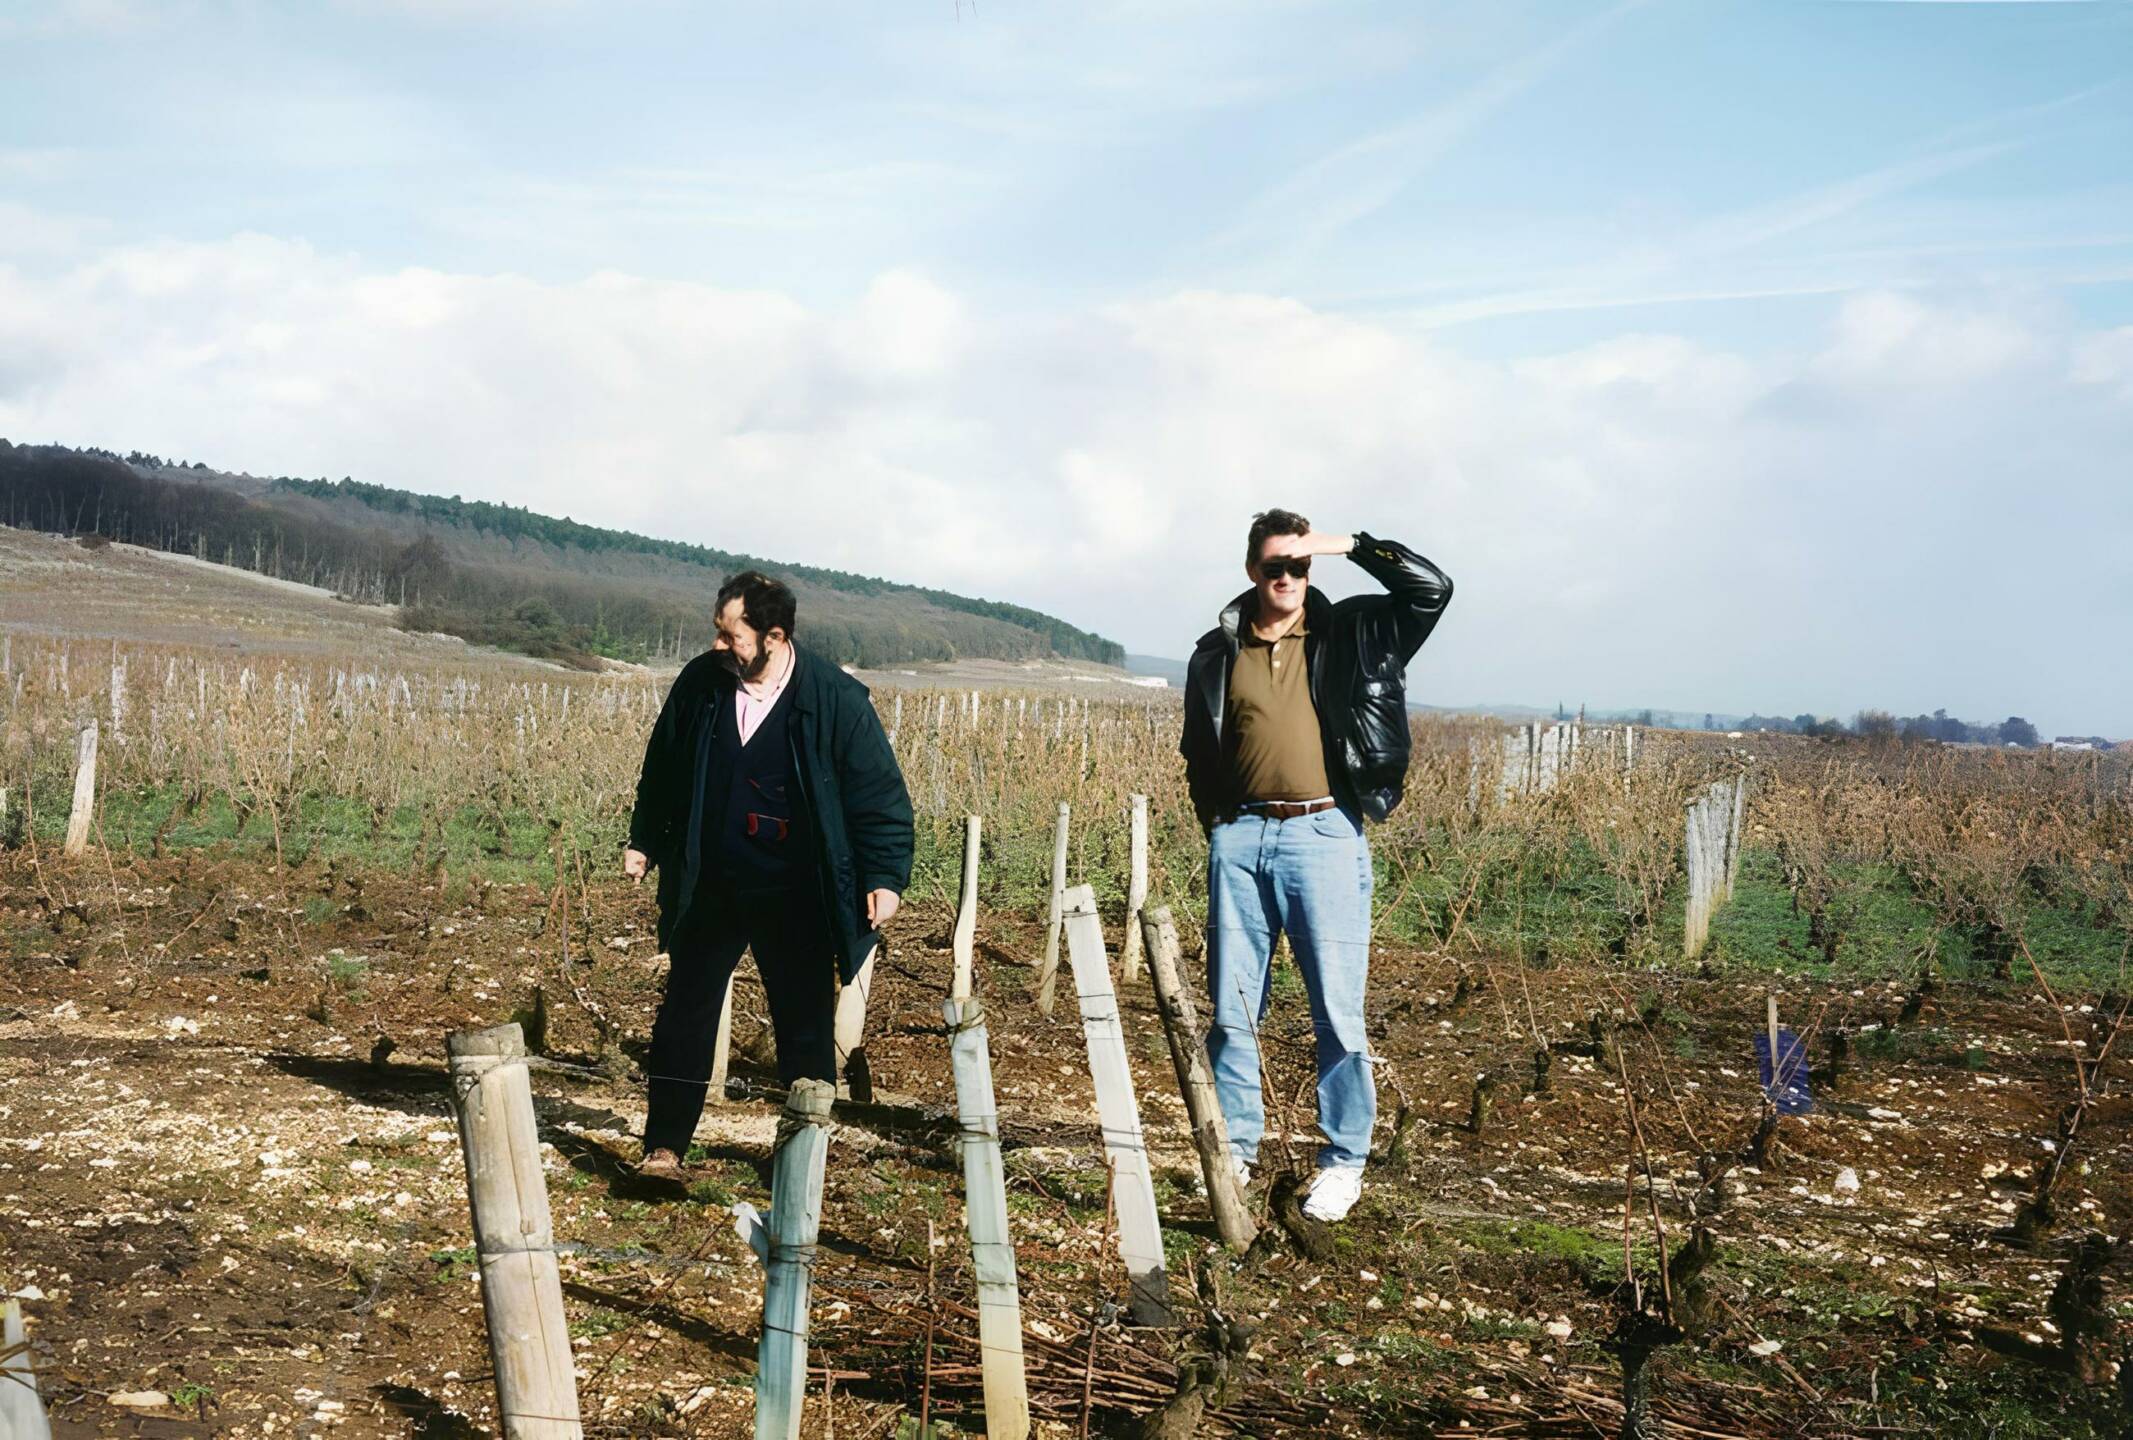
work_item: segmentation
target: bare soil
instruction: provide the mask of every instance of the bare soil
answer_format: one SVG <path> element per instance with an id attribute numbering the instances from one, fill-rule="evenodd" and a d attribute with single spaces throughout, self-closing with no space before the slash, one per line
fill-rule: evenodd
<path id="1" fill-rule="evenodd" d="M 494 1432 L 493 1404 L 459 1151 L 441 1065 L 445 1034 L 546 1004 L 549 1066 L 534 1073 L 554 1216 L 592 1434 L 748 1434 L 761 1283 L 727 1209 L 741 1199 L 765 1209 L 776 1099 L 764 1092 L 710 1109 L 684 1182 L 635 1176 L 641 1055 L 662 975 L 647 892 L 615 881 L 559 892 L 458 878 L 276 866 L 208 852 L 63 864 L 17 851 L 0 862 L 0 1284 L 25 1291 L 40 1378 L 59 1436 L 457 1436 Z M 1625 1195 L 1635 1261 L 1652 1262 L 1647 1180 L 1633 1157 L 1622 1076 L 1635 1100 L 1669 1246 L 1681 1244 L 1697 1192 L 1714 1196 L 1713 1318 L 1651 1362 L 1657 1434 L 2047 1433 L 2110 1399 L 1980 1344 L 1987 1329 L 2054 1342 L 2045 1304 L 2077 1233 L 2124 1234 L 2133 1203 L 2119 1056 L 2057 1189 L 2057 1226 L 2031 1250 L 2002 1238 L 2074 1090 L 2062 1020 L 2039 996 L 1944 987 L 1901 1024 L 1908 988 L 1777 981 L 1788 1025 L 1855 1032 L 1852 1067 L 1822 1092 L 1841 1106 L 1781 1123 L 1765 1167 L 1732 1167 L 1760 1115 L 1752 1045 L 1772 977 L 1542 970 L 1387 946 L 1376 955 L 1373 1002 L 1387 1155 L 1321 1261 L 1283 1240 L 1236 1266 L 1214 1249 L 1168 1057 L 1145 985 L 1124 992 L 1136 1083 L 1156 1160 L 1181 1313 L 1197 1324 L 1196 1278 L 1253 1329 L 1249 1361 L 1208 1428 L 1237 1434 L 1613 1434 L 1621 1421 L 1619 1368 L 1605 1343 L 1622 1313 Z M 946 1039 L 947 914 L 919 905 L 896 921 L 876 985 L 869 1052 L 878 1103 L 841 1112 L 825 1198 L 808 1434 L 885 1435 L 918 1416 L 980 1427 Z M 984 916 L 980 963 L 1006 1138 L 1034 1396 L 1048 1434 L 1093 1432 L 1125 1435 L 1172 1387 L 1192 1336 L 1124 1328 L 1122 1275 L 1105 1256 L 1105 1195 L 1093 1099 L 1070 986 L 1053 1020 L 1036 1013 L 1029 983 L 1042 932 L 1027 916 Z M 1310 1025 L 1298 985 L 1279 976 L 1267 1040 L 1275 1088 L 1298 1128 L 1264 1159 L 1309 1165 Z M 741 991 L 736 1073 L 763 1088 L 771 1074 L 759 991 Z M 1622 1064 L 1574 1053 L 1595 1010 L 1609 1013 Z M 1534 1031 L 1561 1043 L 1543 1092 L 1532 1094 Z M 135 1411 L 106 1397 L 147 1389 L 173 1403 Z M 2072 1034 L 2089 1038 L 2099 1017 L 2068 996 Z M 1481 1075 L 1494 1077 L 1478 1132 L 1471 1124 Z M 936 1375 L 922 1379 L 930 1313 Z"/>

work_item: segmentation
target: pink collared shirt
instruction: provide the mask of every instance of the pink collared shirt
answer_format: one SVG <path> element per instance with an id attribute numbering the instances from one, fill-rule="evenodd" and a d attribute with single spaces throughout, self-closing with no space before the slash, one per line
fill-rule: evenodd
<path id="1" fill-rule="evenodd" d="M 775 705 L 789 682 L 795 666 L 795 654 L 788 646 L 781 671 L 775 678 L 753 683 L 743 682 L 736 690 L 736 717 L 740 744 L 745 746 L 760 723 Z"/>

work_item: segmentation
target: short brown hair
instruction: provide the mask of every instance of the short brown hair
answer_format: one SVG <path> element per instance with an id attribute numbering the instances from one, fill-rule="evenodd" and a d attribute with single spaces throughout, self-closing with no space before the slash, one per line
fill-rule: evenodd
<path id="1" fill-rule="evenodd" d="M 1276 508 L 1257 513 L 1253 518 L 1248 535 L 1247 566 L 1258 563 L 1265 540 L 1271 536 L 1282 535 L 1302 536 L 1311 533 L 1311 523 L 1302 515 L 1292 511 Z"/>

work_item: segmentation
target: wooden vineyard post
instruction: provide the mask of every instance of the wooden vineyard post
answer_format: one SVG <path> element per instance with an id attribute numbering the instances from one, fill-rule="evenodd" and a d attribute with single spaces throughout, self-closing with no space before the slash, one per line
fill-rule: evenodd
<path id="1" fill-rule="evenodd" d="M 1151 1177 L 1116 998 L 1103 942 L 1102 925 L 1091 886 L 1081 884 L 1066 895 L 1066 939 L 1082 1016 L 1106 1156 L 1114 1173 L 1121 1251 L 1131 1286 L 1130 1309 L 1137 1324 L 1166 1326 L 1171 1319 L 1165 1258 Z"/>
<path id="2" fill-rule="evenodd" d="M 726 1102 L 731 1049 L 734 991 L 738 978 L 738 966 L 728 977 L 714 1039 L 712 1068 L 707 1083 L 705 1098 L 707 1104 L 722 1104 Z"/>
<path id="3" fill-rule="evenodd" d="M 979 1327 L 986 1433 L 993 1440 L 1022 1440 L 1031 1428 L 1021 1340 L 1022 1326 L 1015 1255 L 1009 1229 L 988 1036 L 981 1002 L 967 996 L 946 1000 L 944 1012 L 951 1038 L 951 1057 L 957 1092 L 966 1213 L 979 1301 Z"/>
<path id="4" fill-rule="evenodd" d="M 1131 794 L 1128 897 L 1121 956 L 1120 976 L 1122 980 L 1139 980 L 1143 970 L 1143 937 L 1141 931 L 1141 914 L 1146 902 L 1148 885 L 1148 800 L 1144 794 Z"/>
<path id="5" fill-rule="evenodd" d="M 792 1084 L 780 1122 L 774 1167 L 762 1333 L 759 1346 L 755 1425 L 756 1440 L 798 1440 L 806 1380 L 808 1313 L 834 1085 L 803 1077 Z"/>
<path id="6" fill-rule="evenodd" d="M 1687 804 L 1685 815 L 1685 856 L 1689 882 L 1688 895 L 1684 917 L 1684 958 L 1695 958 L 1703 947 L 1709 902 L 1708 889 L 1709 866 L 1706 854 L 1707 831 L 1704 821 L 1704 802 L 1700 799 Z"/>
<path id="7" fill-rule="evenodd" d="M 968 998 L 973 992 L 974 951 L 982 822 L 978 815 L 966 816 L 964 849 L 957 917 L 952 934 L 953 970 L 951 994 L 958 999 Z"/>
<path id="8" fill-rule="evenodd" d="M 1037 1002 L 1040 1013 L 1049 1020 L 1053 1012 L 1063 924 L 1070 828 L 1070 806 L 1064 801 L 1058 807 L 1054 839 L 1048 921 L 1044 953 L 1037 976 Z"/>
<path id="9" fill-rule="evenodd" d="M 509 1440 L 573 1440 L 582 1437 L 570 1337 L 567 1331 L 521 1029 L 516 1023 L 448 1036 L 448 1064 L 463 1152 L 502 1433 Z"/>
<path id="10" fill-rule="evenodd" d="M 1256 1231 L 1238 1181 L 1226 1125 L 1213 1082 L 1211 1066 L 1199 1031 L 1195 1007 L 1179 972 L 1179 940 L 1168 907 L 1159 907 L 1142 915 L 1151 976 L 1201 1164 L 1217 1230 L 1225 1245 L 1242 1253 L 1254 1240 Z"/>
<path id="11" fill-rule="evenodd" d="M 79 731 L 77 768 L 69 820 L 62 852 L 69 857 L 85 853 L 95 803 L 98 736 L 98 721 L 92 716 Z"/>
<path id="12" fill-rule="evenodd" d="M 876 951 L 870 950 L 851 981 L 839 988 L 833 1026 L 833 1036 L 840 1094 L 862 1102 L 871 1102 L 873 1098 L 870 1066 L 865 1047 L 865 1020 L 871 989 Z"/>
<path id="13" fill-rule="evenodd" d="M 1746 788 L 1746 775 L 1737 775 L 1733 781 L 1726 851 L 1726 864 L 1724 880 L 1724 899 L 1730 902 L 1736 884 L 1741 855 Z"/>
<path id="14" fill-rule="evenodd" d="M 10 1440 L 50 1440 L 51 1430 L 37 1390 L 35 1378 L 32 1372 L 19 1300 L 10 1298 L 0 1304 L 0 1436 Z"/>

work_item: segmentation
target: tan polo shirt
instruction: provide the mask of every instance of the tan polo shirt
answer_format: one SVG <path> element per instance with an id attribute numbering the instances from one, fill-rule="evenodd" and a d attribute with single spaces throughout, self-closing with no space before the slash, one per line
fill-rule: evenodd
<path id="1" fill-rule="evenodd" d="M 1228 748 L 1237 782 L 1236 794 L 1243 800 L 1307 801 L 1327 797 L 1330 792 L 1318 719 L 1308 686 L 1305 621 L 1300 616 L 1294 629 L 1274 642 L 1259 639 L 1246 622 L 1240 637 L 1241 647 L 1231 672 L 1225 721 Z"/>

